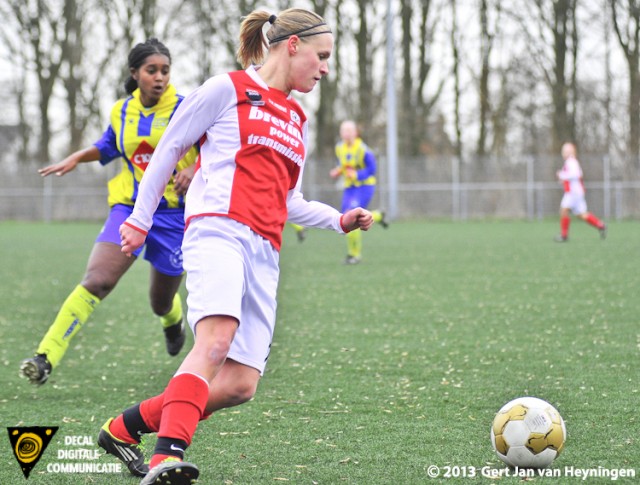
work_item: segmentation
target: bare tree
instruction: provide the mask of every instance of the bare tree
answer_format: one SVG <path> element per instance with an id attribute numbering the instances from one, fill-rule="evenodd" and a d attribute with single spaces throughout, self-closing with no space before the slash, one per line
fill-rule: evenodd
<path id="1" fill-rule="evenodd" d="M 497 102 L 491 113 L 491 123 L 493 130 L 493 139 L 491 147 L 491 151 L 498 157 L 502 157 L 508 154 L 509 150 L 508 142 L 509 122 L 509 117 L 511 113 L 513 101 L 515 97 L 514 87 L 509 77 L 511 70 L 507 67 L 500 70 L 500 88 L 497 97 Z"/>
<path id="2" fill-rule="evenodd" d="M 15 109 L 18 116 L 17 133 L 19 138 L 17 160 L 27 161 L 30 157 L 29 148 L 32 132 L 32 128 L 28 120 L 26 97 L 26 78 L 28 73 L 27 68 L 29 57 L 27 32 L 21 26 L 13 11 L 14 3 L 1 3 L 0 8 L 0 14 L 4 20 L 3 27 L 0 31 L 0 39 L 12 61 L 14 77 L 7 86 L 9 93 L 8 100 L 15 102 Z"/>
<path id="3" fill-rule="evenodd" d="M 416 135 L 413 120 L 414 122 L 415 114 L 414 84 L 412 68 L 414 64 L 412 57 L 412 46 L 414 39 L 412 29 L 414 13 L 414 8 L 412 0 L 400 0 L 400 14 L 402 26 L 402 36 L 401 41 L 403 60 L 400 97 L 400 112 L 398 117 L 399 127 L 399 143 L 400 151 L 407 154 L 414 155 L 417 150 L 416 145 Z M 427 4 L 431 3 L 427 0 Z"/>
<path id="4" fill-rule="evenodd" d="M 69 128 L 70 132 L 69 143 L 69 152 L 75 151 L 80 148 L 83 140 L 85 121 L 79 111 L 79 100 L 82 83 L 81 68 L 84 52 L 84 44 L 85 34 L 82 29 L 83 9 L 76 0 L 65 0 L 63 11 L 65 23 L 64 37 L 61 44 L 63 60 L 67 70 L 60 75 L 67 93 L 67 101 L 69 109 Z"/>
<path id="5" fill-rule="evenodd" d="M 334 150 L 335 128 L 338 124 L 335 107 L 337 102 L 339 81 L 341 77 L 342 68 L 340 55 L 343 26 L 340 22 L 340 11 L 343 4 L 343 0 L 312 0 L 313 10 L 327 20 L 331 17 L 336 19 L 337 25 L 333 28 L 334 34 L 334 51 L 332 57 L 332 67 L 329 77 L 322 78 L 319 88 L 319 101 L 316 116 L 315 128 L 316 132 L 316 155 L 320 158 L 333 158 Z"/>
<path id="6" fill-rule="evenodd" d="M 629 73 L 629 96 L 628 107 L 629 129 L 627 145 L 628 154 L 633 160 L 633 164 L 636 168 L 640 168 L 640 0 L 627 0 L 626 8 L 622 8 L 620 0 L 610 0 L 611 10 L 614 30 L 627 62 Z"/>
<path id="7" fill-rule="evenodd" d="M 457 0 L 450 0 L 451 8 L 451 26 L 450 35 L 453 63 L 454 89 L 454 119 L 455 141 L 455 153 L 460 160 L 462 157 L 462 133 L 460 111 L 461 96 L 460 75 L 460 56 L 459 37 L 460 33 L 458 28 L 457 13 Z"/>
<path id="8" fill-rule="evenodd" d="M 479 81 L 479 129 L 476 150 L 476 152 L 481 162 L 487 153 L 488 126 L 491 115 L 491 108 L 489 82 L 491 72 L 490 63 L 490 57 L 493 49 L 494 41 L 500 22 L 501 4 L 501 0 L 496 0 L 494 8 L 496 15 L 496 20 L 491 26 L 490 21 L 490 0 L 480 0 L 479 8 L 480 30 L 480 55 L 481 63 Z"/>
<path id="9" fill-rule="evenodd" d="M 63 30 L 60 25 L 62 18 L 61 11 L 56 11 L 54 7 L 47 2 L 40 0 L 19 1 L 10 0 L 8 4 L 8 13 L 19 30 L 17 34 L 23 43 L 19 48 L 23 50 L 27 62 L 33 64 L 33 72 L 37 80 L 39 100 L 38 105 L 39 114 L 38 139 L 35 157 L 38 162 L 46 162 L 50 159 L 51 121 L 49 115 L 50 102 L 55 84 L 59 77 L 59 72 L 63 59 L 61 46 L 63 41 L 61 37 Z"/>
<path id="10" fill-rule="evenodd" d="M 200 41 L 191 46 L 197 53 L 197 57 L 199 61 L 197 64 L 198 76 L 197 82 L 201 84 L 214 74 L 213 63 L 214 65 L 214 58 L 220 55 L 219 49 L 220 39 L 217 35 L 219 13 L 217 7 L 219 3 L 217 0 L 193 0 L 193 24 L 198 30 Z"/>
<path id="11" fill-rule="evenodd" d="M 523 11 L 512 8 L 509 13 L 517 21 L 532 60 L 539 69 L 550 91 L 552 112 L 551 119 L 551 145 L 545 148 L 554 153 L 558 152 L 562 143 L 575 137 L 575 107 L 576 93 L 574 93 L 577 67 L 578 39 L 577 25 L 575 21 L 577 0 L 536 0 L 525 4 L 532 7 Z M 572 63 L 567 67 L 568 60 Z M 567 69 L 571 70 L 567 76 Z"/>
<path id="12" fill-rule="evenodd" d="M 372 0 L 356 0 L 358 10 L 359 28 L 355 33 L 355 37 L 357 48 L 357 55 L 358 77 L 359 85 L 358 90 L 359 112 L 359 119 L 365 132 L 368 132 L 373 119 L 373 112 L 372 93 L 374 92 L 373 85 L 372 64 L 372 39 L 368 20 L 369 16 L 369 12 L 372 7 Z"/>
<path id="13" fill-rule="evenodd" d="M 399 131 L 399 146 L 401 153 L 411 157 L 419 155 L 429 135 L 427 131 L 428 121 L 433 107 L 438 100 L 444 86 L 445 80 L 444 76 L 439 82 L 435 91 L 430 95 L 425 92 L 425 86 L 432 72 L 433 62 L 431 54 L 431 48 L 439 19 L 434 0 L 400 0 L 400 14 L 402 27 L 401 48 L 403 61 L 400 96 Z"/>

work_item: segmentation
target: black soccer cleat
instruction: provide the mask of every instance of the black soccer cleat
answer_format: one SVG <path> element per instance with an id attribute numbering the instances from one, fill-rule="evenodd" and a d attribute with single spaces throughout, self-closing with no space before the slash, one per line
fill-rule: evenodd
<path id="1" fill-rule="evenodd" d="M 354 256 L 348 255 L 345 259 L 343 263 L 343 264 L 348 265 L 355 265 L 360 263 L 361 262 L 361 258 Z"/>
<path id="2" fill-rule="evenodd" d="M 381 226 L 385 229 L 389 228 L 389 224 L 387 220 L 386 219 L 386 214 L 383 210 L 379 213 L 381 214 L 381 218 L 379 222 Z"/>
<path id="3" fill-rule="evenodd" d="M 165 336 L 165 340 L 167 352 L 172 356 L 176 356 L 181 350 L 184 345 L 186 338 L 185 330 L 181 320 L 177 324 L 167 327 L 163 329 Z"/>
<path id="4" fill-rule="evenodd" d="M 23 360 L 20 367 L 20 375 L 29 380 L 32 384 L 41 385 L 47 381 L 51 373 L 52 367 L 45 354 L 36 354 L 34 357 Z"/>
<path id="5" fill-rule="evenodd" d="M 606 224 L 602 224 L 604 225 L 600 228 L 599 229 L 600 237 L 602 240 L 606 239 L 607 235 L 607 226 Z"/>
<path id="6" fill-rule="evenodd" d="M 109 454 L 114 456 L 124 463 L 132 474 L 139 477 L 145 477 L 149 471 L 149 466 L 144 461 L 144 455 L 137 444 L 129 444 L 114 437 L 109 430 L 109 425 L 113 420 L 111 417 L 102 427 L 98 436 L 97 444 Z"/>
<path id="7" fill-rule="evenodd" d="M 196 483 L 199 475 L 199 471 L 196 465 L 182 461 L 177 458 L 169 458 L 152 468 L 146 476 L 140 483 L 140 485 L 190 485 Z"/>

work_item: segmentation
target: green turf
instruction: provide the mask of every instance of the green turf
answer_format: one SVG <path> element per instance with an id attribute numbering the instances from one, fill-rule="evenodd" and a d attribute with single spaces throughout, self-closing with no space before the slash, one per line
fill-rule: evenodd
<path id="1" fill-rule="evenodd" d="M 635 222 L 612 223 L 606 242 L 584 223 L 574 221 L 569 244 L 553 243 L 558 222 L 401 222 L 385 231 L 378 227 L 364 237 L 364 261 L 358 266 L 341 265 L 347 250 L 343 236 L 313 229 L 302 245 L 289 227 L 285 232 L 276 334 L 267 371 L 253 402 L 219 413 L 200 426 L 186 457 L 199 465 L 203 484 L 266 484 L 282 482 L 311 484 L 520 483 L 521 478 L 428 478 L 428 467 L 435 464 L 443 472 L 481 474 L 482 468 L 504 469 L 492 451 L 488 429 L 495 413 L 505 402 L 522 395 L 535 395 L 553 403 L 565 419 L 569 435 L 565 450 L 551 469 L 633 469 L 640 478 L 638 430 L 640 327 L 639 225 Z M 64 444 L 65 436 L 96 436 L 103 421 L 131 404 L 161 391 L 180 360 L 166 355 L 161 331 L 148 306 L 148 263 L 139 261 L 72 342 L 72 347 L 45 387 L 35 388 L 17 377 L 20 359 L 30 356 L 69 291 L 79 282 L 99 224 L 42 224 L 0 222 L 2 261 L 0 284 L 0 414 L 3 426 L 59 426 L 59 430 L 26 483 L 6 437 L 0 440 L 0 484 L 134 484 L 139 481 L 123 474 L 48 474 L 47 465 L 63 463 L 57 453 L 84 447 Z M 582 480 L 565 476 L 558 479 L 533 479 L 541 483 L 610 483 L 605 478 Z M 618 483 L 634 483 L 637 479 L 617 479 Z M 116 463 L 111 456 L 99 462 Z"/>

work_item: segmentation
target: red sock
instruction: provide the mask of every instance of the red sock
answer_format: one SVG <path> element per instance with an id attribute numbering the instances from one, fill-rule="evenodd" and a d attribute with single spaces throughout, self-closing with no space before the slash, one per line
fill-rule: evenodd
<path id="1" fill-rule="evenodd" d="M 113 436 L 120 440 L 130 444 L 136 444 L 140 441 L 135 440 L 129 433 L 125 425 L 124 424 L 123 415 L 121 414 L 111 422 L 109 426 L 109 430 Z"/>
<path id="2" fill-rule="evenodd" d="M 203 413 L 202 417 L 201 417 L 200 421 L 204 421 L 210 418 L 213 414 L 213 412 L 206 412 L 206 409 Z"/>
<path id="3" fill-rule="evenodd" d="M 149 465 L 149 469 L 153 468 L 168 458 L 176 458 L 175 456 L 171 455 L 158 454 L 154 454 L 150 460 Z"/>
<path id="4" fill-rule="evenodd" d="M 164 392 L 164 401 L 162 409 L 162 416 L 158 433 L 158 438 L 166 438 L 180 440 L 190 445 L 198 423 L 203 416 L 209 396 L 209 384 L 202 378 L 194 374 L 184 373 L 172 378 Z M 165 454 L 154 454 L 150 463 L 151 468 L 166 458 Z"/>
<path id="5" fill-rule="evenodd" d="M 151 431 L 158 432 L 160 425 L 162 413 L 162 409 L 164 402 L 164 393 L 141 402 L 140 405 L 140 413 L 145 423 Z M 214 412 L 208 413 L 205 411 L 200 420 L 203 421 L 208 419 Z"/>
<path id="6" fill-rule="evenodd" d="M 589 212 L 586 218 L 586 222 L 599 229 L 601 229 L 604 225 L 596 216 Z"/>
<path id="7" fill-rule="evenodd" d="M 568 237 L 569 228 L 571 220 L 570 217 L 561 217 L 560 223 L 561 227 L 561 235 L 564 239 Z"/>
<path id="8" fill-rule="evenodd" d="M 151 431 L 155 432 L 159 431 L 162 414 L 162 409 L 164 402 L 165 393 L 164 392 L 159 395 L 141 402 L 140 405 L 140 413 L 142 418 Z"/>

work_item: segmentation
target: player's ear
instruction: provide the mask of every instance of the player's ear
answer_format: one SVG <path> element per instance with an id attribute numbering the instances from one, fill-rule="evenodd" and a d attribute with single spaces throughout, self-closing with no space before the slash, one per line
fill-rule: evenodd
<path id="1" fill-rule="evenodd" d="M 296 54 L 299 48 L 300 41 L 299 37 L 298 37 L 294 35 L 290 37 L 289 38 L 287 42 L 288 50 L 289 54 L 293 56 L 294 55 Z"/>

